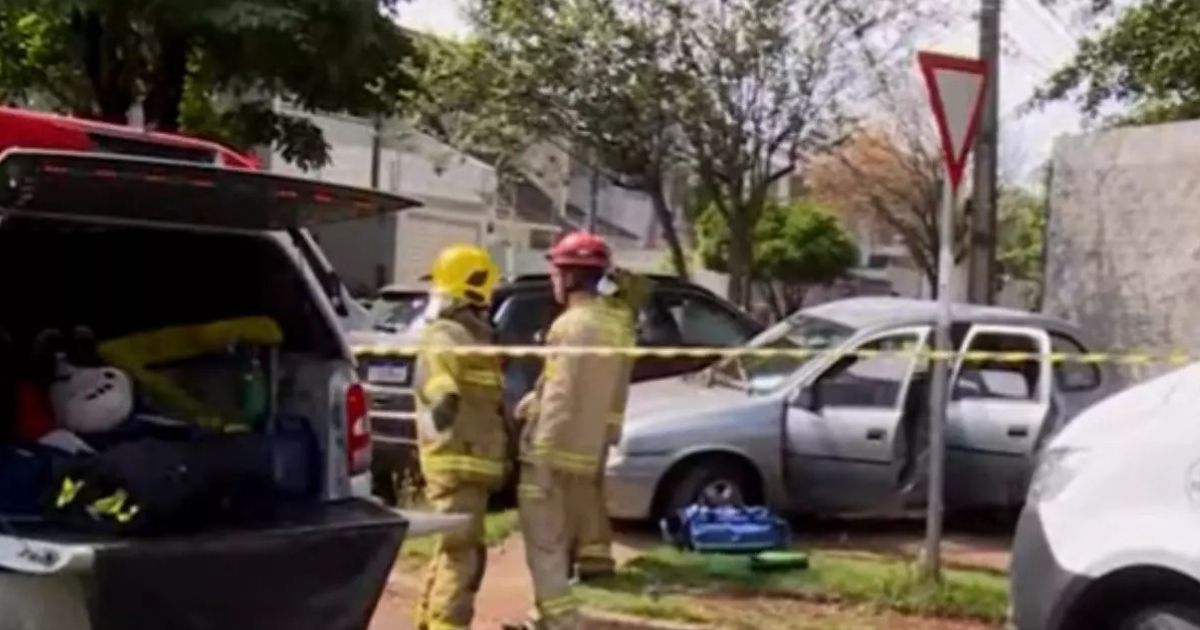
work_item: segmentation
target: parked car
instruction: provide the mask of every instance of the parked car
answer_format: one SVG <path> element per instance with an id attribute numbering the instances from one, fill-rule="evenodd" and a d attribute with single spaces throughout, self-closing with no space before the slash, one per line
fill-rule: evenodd
<path id="1" fill-rule="evenodd" d="M 651 294 L 639 315 L 638 343 L 643 346 L 728 347 L 740 346 L 762 331 L 762 326 L 727 301 L 704 288 L 674 277 L 651 275 Z M 370 383 L 372 395 L 372 427 L 379 462 L 389 461 L 404 471 L 380 470 L 379 475 L 416 475 L 414 405 L 411 389 L 413 357 L 360 353 L 360 376 Z M 498 345 L 532 345 L 540 342 L 541 336 L 560 311 L 547 275 L 527 275 L 501 285 L 494 295 L 491 314 Z M 638 382 L 696 372 L 712 364 L 714 359 L 680 357 L 671 359 L 645 358 L 635 364 L 634 380 Z M 505 364 L 506 402 L 512 406 L 533 387 L 541 368 L 540 359 L 523 357 L 507 360 Z M 351 336 L 352 345 L 360 348 L 414 345 L 419 338 L 420 326 L 414 323 L 395 336 L 380 332 L 361 333 Z M 381 480 L 376 486 L 387 486 L 390 482 Z"/>
<path id="2" fill-rule="evenodd" d="M 371 306 L 371 323 L 375 329 L 392 333 L 399 333 L 419 323 L 428 303 L 428 291 L 424 287 L 401 285 L 389 285 L 379 291 Z"/>
<path id="3" fill-rule="evenodd" d="M 1200 527 L 1200 423 L 1196 423 L 1200 400 L 1200 365 L 1192 365 L 1121 392 L 1082 413 L 1044 449 L 1014 538 L 1011 571 L 1012 620 L 1017 630 L 1200 630 L 1200 550 L 1194 542 Z"/>
<path id="4" fill-rule="evenodd" d="M 849 351 L 914 351 L 929 347 L 936 310 L 933 302 L 881 297 L 841 300 L 799 312 L 751 341 L 751 347 L 807 349 L 815 354 L 729 359 L 698 375 L 634 386 L 622 441 L 610 454 L 607 471 L 609 512 L 618 519 L 643 519 L 669 512 L 701 499 L 766 503 L 782 510 L 805 513 L 855 512 L 918 504 L 923 501 L 928 419 L 928 360 L 915 352 L 838 356 Z M 1049 352 L 1086 352 L 1080 331 L 1060 320 L 1007 309 L 959 305 L 954 308 L 953 340 L 959 350 L 1029 352 L 1043 357 L 1014 362 L 958 362 L 953 366 L 951 400 L 948 410 L 946 498 L 948 508 L 1013 508 L 1021 506 L 1034 456 L 1057 429 L 1103 393 L 1109 380 L 1102 365 L 1050 362 Z"/>
<path id="5" fill-rule="evenodd" d="M 311 628 L 327 619 L 360 620 L 369 618 L 402 538 L 420 527 L 370 501 L 355 499 L 354 478 L 364 478 L 370 456 L 366 398 L 338 319 L 343 290 L 305 234 L 305 226 L 417 205 L 408 199 L 324 183 L 257 173 L 228 149 L 194 140 L 0 107 L 0 256 L 0 283 L 7 297 L 0 306 L 0 402 L 15 401 L 13 374 L 23 373 L 40 330 L 82 324 L 103 340 L 148 330 L 248 317 L 269 318 L 284 336 L 267 372 L 273 377 L 268 408 L 290 416 L 313 441 L 302 466 L 275 468 L 276 481 L 303 489 L 276 516 L 229 528 L 201 528 L 182 539 L 171 535 L 118 539 L 37 520 L 0 518 L 0 617 L 24 627 L 86 628 L 124 626 L 131 618 L 146 626 L 167 627 L 178 622 L 239 627 L 265 622 L 291 628 Z M 14 439 L 17 413 L 0 406 L 0 444 L 24 448 Z M 202 394 L 238 399 L 227 379 L 203 383 Z M 20 490 L 30 494 L 28 477 L 0 478 L 7 499 Z M 220 610 L 214 623 L 211 602 L 222 597 L 241 598 L 237 611 Z M 322 575 L 325 582 L 277 580 L 282 575 Z M 242 567 L 213 580 L 212 563 Z"/>

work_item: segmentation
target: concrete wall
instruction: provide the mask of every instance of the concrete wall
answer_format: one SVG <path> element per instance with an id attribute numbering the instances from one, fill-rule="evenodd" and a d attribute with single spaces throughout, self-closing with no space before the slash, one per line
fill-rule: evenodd
<path id="1" fill-rule="evenodd" d="M 1200 231 L 1200 121 L 1151 127 L 1127 129 L 1059 140 L 1053 156 L 1044 311 L 1077 322 L 1087 330 L 1094 344 L 1105 350 L 1200 350 Z M 1138 379 L 1162 370 L 1157 369 L 1130 376 Z"/>

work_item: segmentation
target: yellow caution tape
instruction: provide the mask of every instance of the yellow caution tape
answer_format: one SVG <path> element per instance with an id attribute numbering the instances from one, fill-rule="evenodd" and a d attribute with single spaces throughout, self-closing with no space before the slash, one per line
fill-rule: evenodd
<path id="1" fill-rule="evenodd" d="M 1200 358 L 1178 350 L 1160 354 L 1146 352 L 1054 353 L 995 351 L 970 351 L 898 350 L 894 351 L 862 350 L 847 351 L 792 348 L 740 347 L 728 348 L 702 347 L 495 346 L 474 346 L 438 347 L 373 345 L 351 347 L 354 354 L 360 358 L 379 357 L 413 357 L 422 352 L 458 356 L 485 356 L 515 358 L 545 358 L 555 356 L 587 356 L 641 358 L 697 358 L 704 359 L 751 358 L 764 359 L 781 358 L 809 359 L 820 356 L 867 358 L 887 357 L 924 359 L 936 361 L 955 361 L 961 359 L 966 362 L 1016 363 L 1046 358 L 1053 364 L 1075 363 L 1084 364 L 1114 364 L 1130 366 L 1163 365 L 1182 366 Z"/>

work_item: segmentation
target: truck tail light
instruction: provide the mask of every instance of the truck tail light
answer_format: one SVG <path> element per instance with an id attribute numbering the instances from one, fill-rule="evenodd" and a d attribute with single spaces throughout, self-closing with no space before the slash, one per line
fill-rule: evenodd
<path id="1" fill-rule="evenodd" d="M 369 403 L 366 391 L 361 383 L 352 383 L 346 390 L 345 408 L 346 416 L 346 443 L 347 465 L 350 476 L 367 472 L 370 466 L 371 450 L 371 438 L 369 422 Z"/>

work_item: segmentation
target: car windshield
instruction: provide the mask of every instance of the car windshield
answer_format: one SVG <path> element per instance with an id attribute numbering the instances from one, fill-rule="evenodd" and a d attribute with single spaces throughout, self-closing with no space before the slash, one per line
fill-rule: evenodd
<path id="1" fill-rule="evenodd" d="M 375 301 L 371 312 L 373 324 L 377 327 L 395 331 L 405 330 L 412 326 L 421 316 L 425 311 L 428 301 L 427 293 L 420 292 L 407 292 L 405 293 L 387 293 L 382 295 Z"/>
<path id="2" fill-rule="evenodd" d="M 778 355 L 766 357 L 750 356 L 739 356 L 728 359 L 715 366 L 710 373 L 713 381 L 741 388 L 751 392 L 767 392 L 777 388 L 800 368 L 814 358 L 816 352 L 837 347 L 853 335 L 854 329 L 838 323 L 802 314 L 797 314 L 765 331 L 747 345 L 751 348 L 775 348 L 814 351 L 813 354 Z"/>

